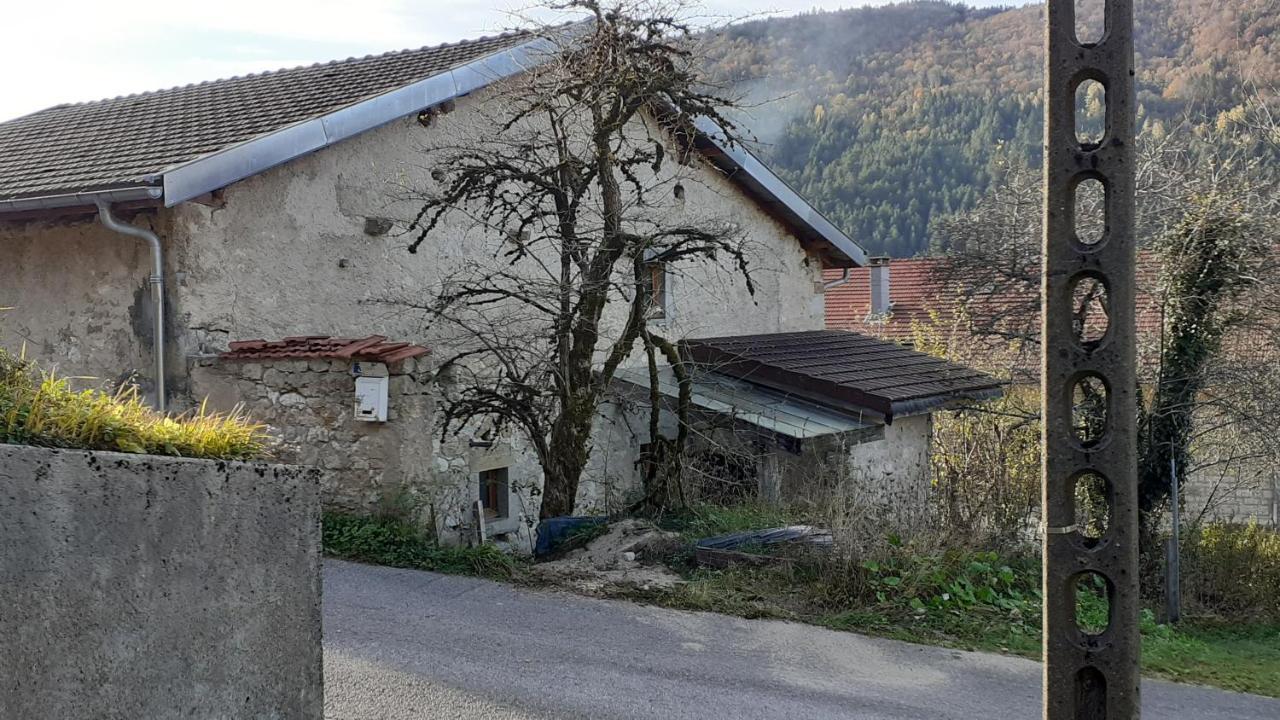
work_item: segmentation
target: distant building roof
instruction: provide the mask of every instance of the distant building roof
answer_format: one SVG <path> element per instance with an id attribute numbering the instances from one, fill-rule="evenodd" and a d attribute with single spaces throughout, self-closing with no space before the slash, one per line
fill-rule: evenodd
<path id="1" fill-rule="evenodd" d="M 303 336 L 287 337 L 279 341 L 253 340 L 230 342 L 228 351 L 219 356 L 222 360 L 245 361 L 320 359 L 337 359 L 387 363 L 393 363 L 427 354 L 429 350 L 425 347 L 404 342 L 388 342 L 386 336 L 372 335 L 364 338 L 342 338 L 326 336 Z"/>
<path id="2" fill-rule="evenodd" d="M 1039 333 L 1040 291 L 1039 286 L 1011 281 L 980 287 L 984 280 L 969 277 L 947 257 L 920 257 L 894 260 L 888 262 L 891 310 L 887 316 L 877 317 L 871 315 L 870 267 L 850 268 L 846 281 L 825 291 L 826 326 L 830 329 L 855 331 L 907 343 L 913 340 L 915 323 L 928 324 L 936 320 L 947 327 L 963 316 L 975 328 L 983 332 L 994 331 L 1011 336 L 1033 336 Z M 1138 254 L 1137 276 L 1138 328 L 1140 337 L 1154 337 L 1159 333 L 1162 323 L 1158 292 L 1158 259 L 1147 251 Z M 843 278 L 841 270 L 827 270 L 824 277 L 829 283 Z"/>
<path id="3" fill-rule="evenodd" d="M 827 330 L 686 340 L 680 344 L 688 357 L 706 369 L 784 391 L 799 398 L 838 408 L 861 407 L 890 423 L 894 417 L 917 414 L 945 406 L 959 400 L 976 400 L 999 396 L 1002 384 L 996 379 L 978 371 L 889 342 L 857 333 Z"/>

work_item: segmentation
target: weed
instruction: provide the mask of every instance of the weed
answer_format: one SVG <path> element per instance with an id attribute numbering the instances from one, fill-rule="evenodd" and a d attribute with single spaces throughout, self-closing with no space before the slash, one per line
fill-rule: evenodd
<path id="1" fill-rule="evenodd" d="M 470 548 L 441 546 L 416 526 L 402 519 L 385 516 L 366 516 L 330 512 L 323 515 L 322 538 L 324 551 L 327 556 L 381 565 L 506 580 L 513 578 L 517 561 L 494 545 L 488 544 Z"/>

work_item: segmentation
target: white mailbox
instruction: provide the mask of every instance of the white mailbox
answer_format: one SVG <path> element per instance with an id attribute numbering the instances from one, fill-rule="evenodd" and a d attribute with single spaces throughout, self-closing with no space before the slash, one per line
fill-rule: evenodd
<path id="1" fill-rule="evenodd" d="M 388 405 L 388 377 L 377 377 L 357 376 L 355 380 L 355 400 L 354 405 L 355 419 L 359 421 L 374 422 L 386 422 Z"/>

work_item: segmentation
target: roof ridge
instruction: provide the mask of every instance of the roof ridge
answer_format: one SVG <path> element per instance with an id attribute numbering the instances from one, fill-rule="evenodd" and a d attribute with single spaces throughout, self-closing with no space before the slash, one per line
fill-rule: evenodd
<path id="1" fill-rule="evenodd" d="M 69 109 L 152 96 L 215 84 L 268 76 L 315 68 L 352 64 L 420 52 L 436 51 L 514 38 L 522 35 L 537 36 L 539 29 L 516 30 L 455 41 L 369 54 L 329 60 L 205 80 L 150 90 L 84 101 L 61 103 L 1 122 L 0 126 L 26 119 L 51 111 Z M 563 27 L 573 23 L 565 23 L 555 27 Z"/>

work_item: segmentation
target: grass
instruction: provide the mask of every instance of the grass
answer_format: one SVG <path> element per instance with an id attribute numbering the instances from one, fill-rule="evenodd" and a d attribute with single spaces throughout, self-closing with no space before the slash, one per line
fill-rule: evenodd
<path id="1" fill-rule="evenodd" d="M 1225 624 L 1220 621 L 1192 621 L 1175 627 L 1144 624 L 1143 641 L 1143 670 L 1174 680 L 1206 684 L 1237 691 L 1280 697 L 1280 625 L 1254 624 Z"/>
<path id="2" fill-rule="evenodd" d="M 706 504 L 691 505 L 675 514 L 669 515 L 658 521 L 662 528 L 680 533 L 685 540 L 692 542 L 699 539 L 742 531 L 785 526 L 804 522 L 796 511 L 762 504 L 746 503 L 729 506 Z"/>
<path id="3" fill-rule="evenodd" d="M 962 592 L 960 596 L 947 591 L 927 595 L 909 585 L 910 569 L 901 564 L 893 572 L 909 571 L 899 575 L 879 575 L 872 597 L 860 601 L 836 598 L 829 580 L 816 570 L 776 568 L 695 569 L 686 573 L 687 585 L 668 591 L 633 598 L 674 608 L 715 612 L 750 618 L 784 619 L 917 643 L 971 650 L 995 651 L 1036 658 L 1041 654 L 1040 597 L 1034 585 L 1039 573 L 1032 562 L 1019 567 L 992 566 L 984 557 L 970 562 L 979 566 L 949 577 L 945 584 Z M 1261 622 L 1226 624 L 1195 619 L 1175 626 L 1157 624 L 1151 611 L 1145 611 L 1142 625 L 1144 673 L 1178 681 L 1210 685 L 1230 690 L 1280 697 L 1280 625 Z M 918 563 L 918 577 L 937 577 L 939 562 L 935 557 Z M 1083 621 L 1093 624 L 1106 611 L 1084 601 Z"/>
<path id="4" fill-rule="evenodd" d="M 440 546 L 427 534 L 408 521 L 393 516 L 366 516 L 332 512 L 324 514 L 322 522 L 322 545 L 326 556 L 373 564 L 503 580 L 513 579 L 518 565 L 513 558 L 492 544 L 469 548 Z"/>
<path id="5" fill-rule="evenodd" d="M 252 421 L 240 411 L 224 414 L 208 412 L 203 404 L 197 411 L 177 416 L 170 416 L 156 412 L 143 403 L 135 386 L 129 385 L 112 394 L 97 390 L 75 390 L 69 379 L 56 377 L 52 372 L 41 373 L 29 362 L 0 351 L 0 443 L 228 460 L 247 460 L 262 457 L 266 449 L 265 426 Z"/>
<path id="6" fill-rule="evenodd" d="M 683 574 L 688 583 L 671 591 L 648 593 L 638 599 L 666 606 L 758 618 L 785 619 L 919 643 L 973 650 L 997 651 L 1036 658 L 1041 654 L 1040 564 L 1037 558 L 958 550 L 924 552 L 889 537 L 888 551 L 852 564 L 828 558 L 797 556 L 790 565 L 714 570 L 692 566 L 687 553 L 669 558 L 669 565 Z M 1265 597 L 1251 607 L 1265 610 L 1232 614 L 1233 622 L 1193 618 L 1176 626 L 1158 624 L 1150 610 L 1143 610 L 1143 672 L 1174 680 L 1280 697 L 1280 625 L 1266 611 Z M 1228 585 L 1217 585 L 1216 595 L 1237 597 L 1259 581 L 1246 581 L 1245 564 L 1257 573 L 1271 568 L 1275 558 L 1263 551 L 1273 542 L 1256 527 L 1211 529 L 1197 547 L 1214 568 L 1243 555 L 1247 559 L 1230 563 L 1236 576 Z M 783 525 L 803 520 L 783 510 L 747 506 L 722 508 L 697 507 L 665 523 L 690 541 L 716 534 Z M 1107 608 L 1101 592 L 1085 583 L 1077 591 L 1077 612 L 1082 626 L 1100 630 L 1106 624 Z"/>

